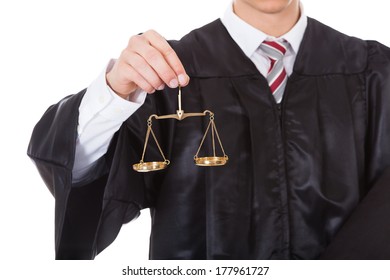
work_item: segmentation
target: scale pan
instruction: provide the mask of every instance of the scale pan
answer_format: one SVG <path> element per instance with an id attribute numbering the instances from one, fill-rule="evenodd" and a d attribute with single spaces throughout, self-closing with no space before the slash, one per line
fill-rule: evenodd
<path id="1" fill-rule="evenodd" d="M 141 162 L 133 165 L 133 169 L 138 172 L 147 172 L 160 170 L 164 169 L 168 166 L 169 162 L 170 161 L 154 161 L 152 162 Z"/>
<path id="2" fill-rule="evenodd" d="M 213 156 L 211 157 L 201 157 L 195 158 L 195 164 L 199 166 L 221 166 L 226 164 L 228 160 L 228 158 L 227 156 L 221 157 Z"/>

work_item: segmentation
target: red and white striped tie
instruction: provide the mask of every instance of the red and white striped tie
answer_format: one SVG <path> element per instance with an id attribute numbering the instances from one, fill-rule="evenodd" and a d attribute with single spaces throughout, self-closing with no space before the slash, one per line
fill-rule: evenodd
<path id="1" fill-rule="evenodd" d="M 260 49 L 267 55 L 271 62 L 269 70 L 267 76 L 267 80 L 270 87 L 272 93 L 277 103 L 280 103 L 283 97 L 284 90 L 287 82 L 287 74 L 283 65 L 283 57 L 287 50 L 289 43 L 286 41 L 279 42 L 275 41 L 265 41 L 260 45 Z"/>

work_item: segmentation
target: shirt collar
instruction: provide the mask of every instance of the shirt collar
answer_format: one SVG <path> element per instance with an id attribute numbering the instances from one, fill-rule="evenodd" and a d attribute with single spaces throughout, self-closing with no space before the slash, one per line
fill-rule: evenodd
<path id="1" fill-rule="evenodd" d="M 307 26 L 307 17 L 304 13 L 303 5 L 300 4 L 301 15 L 299 20 L 291 30 L 278 38 L 268 35 L 252 26 L 247 23 L 236 15 L 233 11 L 233 4 L 229 5 L 229 6 L 221 20 L 230 35 L 248 57 L 251 57 L 253 53 L 257 50 L 261 42 L 267 39 L 270 40 L 279 40 L 283 39 L 287 40 L 290 44 L 294 53 L 297 54 L 305 31 Z"/>

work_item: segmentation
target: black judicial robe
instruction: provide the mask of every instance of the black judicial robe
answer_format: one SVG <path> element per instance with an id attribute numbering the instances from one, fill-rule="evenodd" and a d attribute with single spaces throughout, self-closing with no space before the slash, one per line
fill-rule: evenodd
<path id="1" fill-rule="evenodd" d="M 151 214 L 150 259 L 249 259 L 390 258 L 390 178 L 388 169 L 390 162 L 390 49 L 378 43 L 346 36 L 310 18 L 281 106 L 275 103 L 265 79 L 235 43 L 219 20 L 190 33 L 179 41 L 170 42 L 178 54 L 191 78 L 190 84 L 183 89 L 183 109 L 187 112 L 201 112 L 206 109 L 214 111 L 217 128 L 229 160 L 225 167 L 200 167 L 195 165 L 193 159 L 208 122 L 207 118 L 196 117 L 183 120 L 161 120 L 153 122 L 153 128 L 166 156 L 172 162 L 166 170 L 149 173 L 136 173 L 131 166 L 140 161 L 148 116 L 155 113 L 160 115 L 175 113 L 177 108 L 177 90 L 168 89 L 147 97 L 145 104 L 121 126 L 104 158 L 108 170 L 94 181 L 82 186 L 71 185 L 79 105 L 85 91 L 68 97 L 49 108 L 35 127 L 28 150 L 46 184 L 55 197 L 55 246 L 57 259 L 91 259 L 114 241 L 122 225 L 136 218 L 142 209 L 149 208 Z M 161 159 L 152 139 L 146 153 L 149 160 Z"/>

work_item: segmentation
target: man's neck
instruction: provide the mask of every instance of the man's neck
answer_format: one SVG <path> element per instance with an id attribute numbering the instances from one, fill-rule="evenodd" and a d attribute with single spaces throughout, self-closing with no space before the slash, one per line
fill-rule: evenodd
<path id="1" fill-rule="evenodd" d="M 259 7 L 252 5 L 245 1 L 234 1 L 233 6 L 234 13 L 239 17 L 249 24 L 267 34 L 275 37 L 279 37 L 285 34 L 290 30 L 291 30 L 298 20 L 299 20 L 300 14 L 299 0 L 294 0 L 289 4 L 285 8 L 278 11 L 274 12 L 263 10 Z"/>

